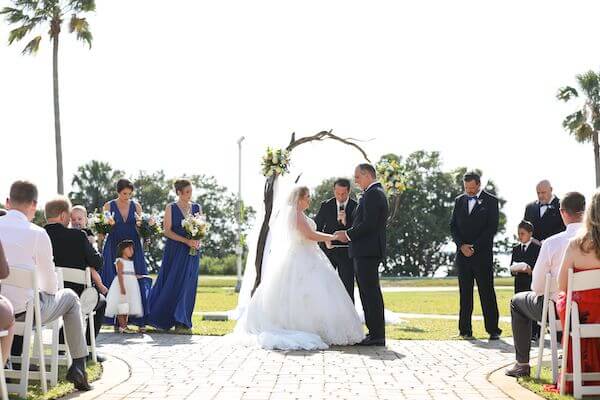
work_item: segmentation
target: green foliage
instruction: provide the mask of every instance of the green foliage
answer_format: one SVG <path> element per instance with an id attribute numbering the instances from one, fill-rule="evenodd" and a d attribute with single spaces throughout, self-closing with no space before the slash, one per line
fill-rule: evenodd
<path id="1" fill-rule="evenodd" d="M 72 180 L 73 191 L 68 194 L 73 204 L 85 206 L 89 213 L 95 210 L 101 210 L 105 203 L 114 197 L 116 190 L 115 186 L 118 179 L 124 175 L 124 172 L 119 170 L 113 170 L 109 163 L 93 160 L 88 163 L 79 167 Z"/>
<path id="2" fill-rule="evenodd" d="M 573 135 L 578 142 L 582 143 L 592 141 L 594 135 L 600 128 L 600 77 L 598 73 L 590 70 L 582 74 L 577 75 L 576 79 L 582 92 L 585 96 L 582 103 L 577 111 L 566 116 L 562 124 L 563 128 Z M 559 89 L 556 97 L 559 100 L 567 102 L 575 98 L 579 98 L 579 93 L 575 88 L 567 86 Z"/>
<path id="3" fill-rule="evenodd" d="M 234 253 L 221 258 L 207 257 L 202 257 L 200 264 L 200 275 L 237 275 L 237 257 Z M 245 266 L 245 261 L 243 261 L 241 266 Z"/>
<path id="4" fill-rule="evenodd" d="M 69 31 L 76 34 L 76 39 L 86 43 L 91 49 L 92 37 L 88 21 L 79 14 L 95 11 L 95 0 L 50 0 L 41 2 L 34 0 L 10 0 L 13 6 L 0 9 L 0 15 L 4 15 L 8 25 L 18 25 L 10 31 L 8 40 L 9 45 L 22 40 L 30 33 L 35 30 L 44 30 L 44 25 L 48 28 L 47 32 L 52 40 L 60 34 L 60 27 L 66 16 L 70 15 L 69 26 Z M 33 54 L 37 53 L 42 36 L 38 35 L 29 41 L 21 53 L 25 54 Z"/>

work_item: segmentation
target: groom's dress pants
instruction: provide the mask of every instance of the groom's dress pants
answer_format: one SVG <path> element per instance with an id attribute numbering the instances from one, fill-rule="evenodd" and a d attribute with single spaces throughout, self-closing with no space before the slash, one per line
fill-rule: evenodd
<path id="1" fill-rule="evenodd" d="M 352 260 L 349 256 L 347 248 L 336 248 L 327 250 L 326 254 L 332 264 L 337 270 L 339 276 L 345 288 L 353 303 L 354 303 L 354 283 L 355 279 L 354 264 Z"/>
<path id="2" fill-rule="evenodd" d="M 477 282 L 478 290 L 481 303 L 486 331 L 490 334 L 500 334 L 501 332 L 498 325 L 499 321 L 499 315 L 493 279 L 493 256 L 490 254 L 476 254 L 471 257 L 466 257 L 459 251 L 456 261 L 458 268 L 460 299 L 459 331 L 461 335 L 473 335 L 471 319 L 473 308 L 473 303 L 474 281 Z"/>
<path id="3" fill-rule="evenodd" d="M 365 317 L 365 321 L 372 339 L 385 339 L 385 327 L 384 304 L 379 282 L 379 273 L 378 268 L 381 261 L 377 258 L 358 257 L 353 259 L 356 277 Z"/>

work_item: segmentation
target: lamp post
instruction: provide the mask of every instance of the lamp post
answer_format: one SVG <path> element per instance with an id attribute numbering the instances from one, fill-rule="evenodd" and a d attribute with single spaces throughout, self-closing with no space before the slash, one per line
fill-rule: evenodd
<path id="1" fill-rule="evenodd" d="M 235 292 L 239 293 L 241 289 L 242 279 L 242 258 L 243 248 L 241 238 L 242 230 L 241 232 L 242 216 L 242 196 L 241 192 L 242 170 L 242 143 L 246 137 L 242 136 L 237 140 L 238 148 L 238 185 L 237 208 L 236 218 L 237 220 L 237 242 L 236 246 L 237 262 L 237 281 L 235 289 Z"/>

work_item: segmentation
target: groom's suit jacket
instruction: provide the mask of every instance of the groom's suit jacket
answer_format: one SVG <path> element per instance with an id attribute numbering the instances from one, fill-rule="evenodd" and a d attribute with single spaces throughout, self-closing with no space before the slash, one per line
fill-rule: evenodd
<path id="1" fill-rule="evenodd" d="M 349 253 L 351 258 L 376 258 L 383 262 L 386 255 L 386 227 L 388 215 L 388 203 L 387 198 L 381 184 L 375 183 L 364 192 L 359 201 L 354 215 L 352 227 L 346 231 L 350 240 L 349 245 Z"/>

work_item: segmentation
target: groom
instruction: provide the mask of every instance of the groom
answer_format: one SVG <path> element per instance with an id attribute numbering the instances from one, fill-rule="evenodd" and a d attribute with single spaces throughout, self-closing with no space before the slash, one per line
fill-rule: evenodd
<path id="1" fill-rule="evenodd" d="M 355 182 L 363 191 L 356 210 L 351 228 L 346 231 L 339 231 L 335 233 L 336 238 L 343 242 L 349 242 L 349 253 L 353 261 L 360 296 L 364 311 L 366 324 L 369 330 L 369 335 L 359 344 L 367 346 L 385 346 L 385 329 L 384 306 L 379 280 L 378 266 L 385 260 L 386 246 L 386 226 L 388 215 L 388 202 L 381 184 L 377 182 L 375 168 L 369 164 L 361 164 L 355 168 Z"/>

